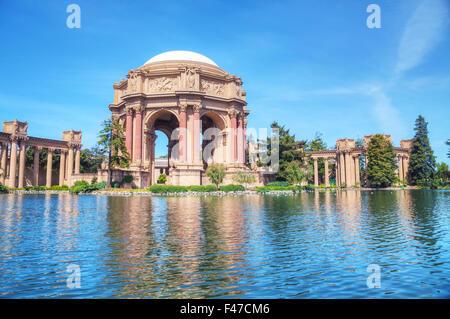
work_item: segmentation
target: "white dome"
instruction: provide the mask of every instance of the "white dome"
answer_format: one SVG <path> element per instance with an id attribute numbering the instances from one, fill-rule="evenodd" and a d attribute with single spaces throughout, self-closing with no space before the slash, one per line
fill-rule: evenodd
<path id="1" fill-rule="evenodd" d="M 172 61 L 187 61 L 200 62 L 212 65 L 218 67 L 216 63 L 207 57 L 198 53 L 190 51 L 169 51 L 156 55 L 149 60 L 143 65 L 146 65 L 157 62 Z"/>

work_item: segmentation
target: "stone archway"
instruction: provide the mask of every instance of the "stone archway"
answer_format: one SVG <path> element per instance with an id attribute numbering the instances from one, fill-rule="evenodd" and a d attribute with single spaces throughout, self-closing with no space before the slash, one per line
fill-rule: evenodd
<path id="1" fill-rule="evenodd" d="M 158 176 L 156 169 L 157 165 L 159 170 L 164 170 L 168 176 L 171 168 L 173 166 L 173 162 L 178 160 L 178 156 L 177 141 L 173 138 L 176 133 L 175 131 L 179 128 L 179 119 L 177 113 L 167 109 L 164 109 L 148 113 L 144 120 L 144 144 L 143 142 L 144 150 L 143 165 L 146 167 L 150 174 L 150 184 L 155 184 Z M 168 140 L 167 151 L 167 158 L 166 167 L 161 163 L 161 159 L 157 164 L 155 157 L 155 147 L 157 136 L 155 131 L 159 131 L 165 134 Z"/>
<path id="2" fill-rule="evenodd" d="M 202 113 L 200 118 L 201 122 L 201 132 L 202 138 L 201 147 L 202 161 L 204 169 L 206 169 L 209 163 L 226 163 L 226 137 L 227 139 L 226 129 L 227 125 L 225 120 L 219 113 L 211 111 L 207 111 Z"/>

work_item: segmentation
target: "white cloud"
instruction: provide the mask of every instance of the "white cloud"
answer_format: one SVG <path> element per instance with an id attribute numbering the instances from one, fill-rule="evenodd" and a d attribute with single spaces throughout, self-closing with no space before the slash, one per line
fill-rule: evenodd
<path id="1" fill-rule="evenodd" d="M 407 133 L 408 131 L 403 121 L 400 113 L 392 104 L 391 99 L 387 96 L 382 87 L 374 87 L 367 91 L 368 95 L 374 98 L 374 104 L 372 110 L 372 112 L 377 121 L 379 126 L 384 132 L 382 133 L 391 134 L 393 142 L 407 137 Z"/>
<path id="2" fill-rule="evenodd" d="M 447 6 L 444 0 L 423 0 L 415 10 L 408 22 L 402 36 L 398 51 L 398 58 L 396 69 L 397 74 L 413 68 L 422 63 L 425 57 L 439 42 L 442 38 L 445 30 L 447 15 Z"/>

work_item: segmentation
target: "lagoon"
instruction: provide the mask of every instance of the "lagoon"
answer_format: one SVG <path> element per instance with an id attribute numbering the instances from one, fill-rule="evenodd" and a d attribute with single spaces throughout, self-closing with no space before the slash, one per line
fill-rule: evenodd
<path id="1" fill-rule="evenodd" d="M 350 190 L 327 190 L 288 195 L 193 196 L 183 197 L 137 196 L 105 196 L 56 194 L 34 195 L 8 194 L 0 195 L 0 298 L 312 298 L 450 298 L 450 191 L 420 190 L 382 190 L 372 191 Z M 380 288 L 367 287 L 368 267 L 374 264 L 380 266 Z M 71 288 L 67 283 L 72 265 L 80 268 L 80 288 Z"/>

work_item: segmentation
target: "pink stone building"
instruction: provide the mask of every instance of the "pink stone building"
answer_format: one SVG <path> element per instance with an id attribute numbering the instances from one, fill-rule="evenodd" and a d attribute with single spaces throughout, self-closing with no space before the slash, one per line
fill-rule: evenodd
<path id="1" fill-rule="evenodd" d="M 156 130 L 163 132 L 168 138 L 168 184 L 179 185 L 195 185 L 208 184 L 209 180 L 205 175 L 206 168 L 212 163 L 220 163 L 225 165 L 227 170 L 227 179 L 231 182 L 231 177 L 236 171 L 246 169 L 246 118 L 250 112 L 246 108 L 246 93 L 242 88 L 242 79 L 223 70 L 207 57 L 190 51 L 171 51 L 154 56 L 143 65 L 128 72 L 127 79 L 114 84 L 114 102 L 108 106 L 112 113 L 112 119 L 117 121 L 124 127 L 126 146 L 131 157 L 131 166 L 127 169 L 116 169 L 113 174 L 113 180 L 120 180 L 122 175 L 131 174 L 137 187 L 145 187 L 156 183 L 155 150 Z"/>

